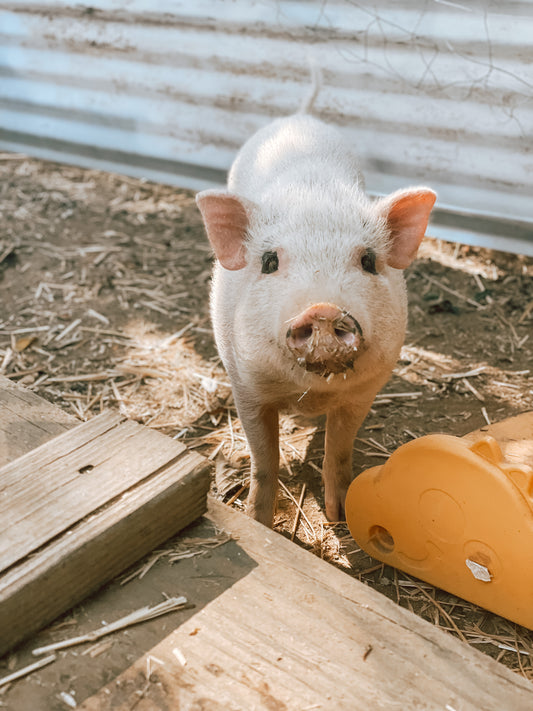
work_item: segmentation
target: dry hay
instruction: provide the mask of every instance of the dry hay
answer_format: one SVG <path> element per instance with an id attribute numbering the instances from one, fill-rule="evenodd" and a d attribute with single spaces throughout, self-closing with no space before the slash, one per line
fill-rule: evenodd
<path id="1" fill-rule="evenodd" d="M 159 430 L 186 430 L 203 415 L 208 414 L 214 426 L 219 426 L 223 405 L 230 400 L 231 390 L 225 373 L 218 363 L 207 363 L 196 351 L 185 335 L 187 327 L 169 336 L 154 330 L 153 326 L 144 322 L 137 322 L 124 329 L 131 340 L 127 355 L 121 359 L 117 369 L 122 375 L 134 376 L 133 380 L 121 389 L 117 399 L 121 411 L 129 417 Z"/>

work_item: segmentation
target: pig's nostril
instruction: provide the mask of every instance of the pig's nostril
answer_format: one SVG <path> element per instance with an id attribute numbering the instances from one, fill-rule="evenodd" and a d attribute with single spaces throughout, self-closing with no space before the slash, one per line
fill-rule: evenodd
<path id="1" fill-rule="evenodd" d="M 310 339 L 313 333 L 313 329 L 311 324 L 307 324 L 299 327 L 289 329 L 288 337 L 296 347 L 303 345 Z"/>
<path id="2" fill-rule="evenodd" d="M 312 326 L 310 325 L 306 325 L 308 326 L 302 326 L 301 328 L 297 329 L 296 328 L 297 336 L 298 338 L 302 340 L 306 340 L 310 338 L 313 332 Z"/>
<path id="3" fill-rule="evenodd" d="M 334 331 L 335 334 L 338 339 L 347 345 L 351 345 L 355 344 L 356 338 L 355 333 L 346 330 L 342 328 L 335 328 Z"/>

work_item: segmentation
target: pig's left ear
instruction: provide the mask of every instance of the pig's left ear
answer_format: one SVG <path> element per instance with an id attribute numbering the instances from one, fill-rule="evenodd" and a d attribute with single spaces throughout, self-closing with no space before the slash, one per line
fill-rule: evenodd
<path id="1" fill-rule="evenodd" d="M 387 263 L 392 267 L 398 269 L 405 269 L 413 260 L 426 231 L 431 211 L 436 199 L 436 195 L 431 189 L 420 187 L 398 191 L 378 201 L 378 208 L 387 221 L 391 242 Z"/>
<path id="2" fill-rule="evenodd" d="M 208 238 L 221 265 L 225 268 L 232 271 L 242 269 L 246 264 L 246 254 L 245 243 L 249 222 L 249 213 L 253 208 L 253 203 L 221 190 L 207 190 L 197 194 L 196 201 L 202 215 Z"/>

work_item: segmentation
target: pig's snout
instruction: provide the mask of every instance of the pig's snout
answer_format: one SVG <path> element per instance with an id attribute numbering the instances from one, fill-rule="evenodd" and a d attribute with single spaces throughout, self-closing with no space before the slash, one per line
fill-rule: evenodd
<path id="1" fill-rule="evenodd" d="M 353 367 L 354 361 L 363 339 L 361 327 L 356 319 L 336 306 L 326 303 L 320 303 L 312 306 L 291 320 L 286 336 L 287 345 L 299 365 L 309 371 L 326 377 L 332 374 L 345 372 L 349 368 Z"/>

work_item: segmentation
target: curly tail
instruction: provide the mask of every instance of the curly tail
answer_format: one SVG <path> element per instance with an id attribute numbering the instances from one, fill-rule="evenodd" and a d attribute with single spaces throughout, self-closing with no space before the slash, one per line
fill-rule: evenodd
<path id="1" fill-rule="evenodd" d="M 307 95 L 303 100 L 297 112 L 299 114 L 309 114 L 311 113 L 316 99 L 322 87 L 322 73 L 314 61 L 310 59 L 309 61 L 311 78 L 311 87 Z"/>

